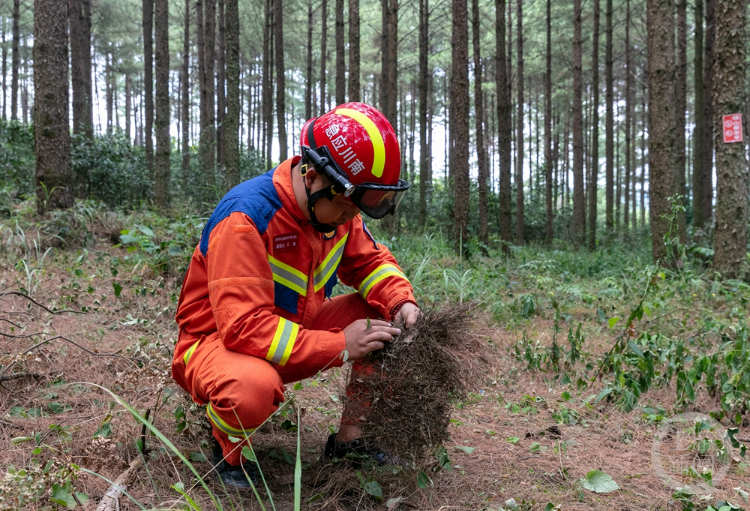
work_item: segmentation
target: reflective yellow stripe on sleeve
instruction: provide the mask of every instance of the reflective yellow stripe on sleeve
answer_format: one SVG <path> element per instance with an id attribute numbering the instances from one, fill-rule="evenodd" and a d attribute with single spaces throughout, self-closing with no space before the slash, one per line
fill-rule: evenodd
<path id="1" fill-rule="evenodd" d="M 250 436 L 257 428 L 247 428 L 241 429 L 235 428 L 229 425 L 218 416 L 211 403 L 209 401 L 206 411 L 209 420 L 216 428 L 225 433 L 232 436 L 245 438 Z"/>
<path id="2" fill-rule="evenodd" d="M 359 287 L 359 292 L 363 298 L 366 298 L 373 286 L 388 277 L 395 276 L 402 278 L 408 281 L 407 277 L 395 266 L 390 264 L 386 264 L 379 267 L 363 280 Z"/>
<path id="3" fill-rule="evenodd" d="M 266 359 L 274 363 L 284 366 L 287 362 L 296 341 L 299 329 L 299 325 L 293 322 L 280 317 L 278 325 L 271 345 L 266 357 Z"/>
<path id="4" fill-rule="evenodd" d="M 193 354 L 195 350 L 198 346 L 201 341 L 201 339 L 200 339 L 194 343 L 185 353 L 183 357 L 185 367 L 186 366 L 187 367 L 189 361 Z"/>
<path id="5" fill-rule="evenodd" d="M 308 276 L 296 269 L 268 255 L 268 259 L 273 275 L 273 281 L 278 283 L 291 289 L 303 296 L 307 296 Z"/>
<path id="6" fill-rule="evenodd" d="M 338 266 L 341 260 L 346 242 L 348 238 L 348 232 L 336 244 L 324 260 L 317 268 L 314 272 L 313 277 L 314 291 L 317 292 L 326 284 Z"/>

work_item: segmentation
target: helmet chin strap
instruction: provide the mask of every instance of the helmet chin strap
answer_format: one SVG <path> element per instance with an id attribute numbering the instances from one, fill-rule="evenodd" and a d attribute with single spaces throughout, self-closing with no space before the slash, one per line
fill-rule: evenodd
<path id="1" fill-rule="evenodd" d="M 329 224 L 325 224 L 318 222 L 314 209 L 314 204 L 319 200 L 325 198 L 329 200 L 329 201 L 333 199 L 334 195 L 329 187 L 324 188 L 314 193 L 311 193 L 307 185 L 305 177 L 307 172 L 307 162 L 304 158 L 301 166 L 307 200 L 307 209 L 311 219 L 309 222 L 316 231 L 323 233 L 329 233 L 336 230 L 336 227 Z"/>

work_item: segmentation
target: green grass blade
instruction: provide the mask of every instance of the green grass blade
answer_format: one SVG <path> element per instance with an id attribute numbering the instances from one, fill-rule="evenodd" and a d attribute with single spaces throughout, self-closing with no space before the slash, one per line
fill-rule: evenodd
<path id="1" fill-rule="evenodd" d="M 297 406 L 297 420 L 298 418 L 297 427 L 297 450 L 295 468 L 294 504 L 294 511 L 300 511 L 301 501 L 301 476 L 302 472 L 301 459 L 301 448 L 300 435 L 301 427 L 299 406 Z"/>
<path id="2" fill-rule="evenodd" d="M 190 507 L 195 511 L 202 511 L 199 505 L 183 490 L 176 485 L 172 485 L 171 487 L 186 499 Z"/>
<path id="3" fill-rule="evenodd" d="M 190 462 L 169 439 L 149 422 L 130 405 L 119 396 L 103 386 L 88 382 L 79 382 L 99 388 L 112 396 L 115 401 L 125 408 L 140 422 L 144 425 L 176 455 L 193 473 L 201 485 L 210 497 L 218 510 L 223 511 L 223 507 L 220 502 L 214 495 L 195 467 Z"/>

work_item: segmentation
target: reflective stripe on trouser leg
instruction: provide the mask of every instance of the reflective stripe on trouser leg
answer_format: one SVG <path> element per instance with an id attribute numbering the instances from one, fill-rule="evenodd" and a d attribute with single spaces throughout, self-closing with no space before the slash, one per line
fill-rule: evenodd
<path id="1" fill-rule="evenodd" d="M 209 402 L 206 411 L 208 417 L 213 426 L 228 435 L 243 438 L 249 437 L 257 428 L 236 428 L 231 426 L 218 415 L 213 405 Z"/>

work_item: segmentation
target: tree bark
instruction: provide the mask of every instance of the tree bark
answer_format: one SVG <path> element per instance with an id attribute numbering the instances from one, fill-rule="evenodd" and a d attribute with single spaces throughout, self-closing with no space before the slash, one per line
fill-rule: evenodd
<path id="1" fill-rule="evenodd" d="M 349 16 L 349 72 L 348 91 L 349 101 L 353 102 L 357 102 L 361 101 L 360 86 L 360 27 L 359 0 L 348 0 Z"/>
<path id="2" fill-rule="evenodd" d="M 648 116 L 649 136 L 649 165 L 650 169 L 649 190 L 649 212 L 652 234 L 652 252 L 654 260 L 670 264 L 663 239 L 669 230 L 668 220 L 662 217 L 670 213 L 670 204 L 668 200 L 674 189 L 674 130 L 675 108 L 674 100 L 675 80 L 674 49 L 675 19 L 671 0 L 647 0 L 647 9 L 648 90 L 649 94 Z"/>
<path id="3" fill-rule="evenodd" d="M 171 150 L 170 129 L 170 107 L 169 84 L 170 57 L 169 46 L 169 27 L 168 0 L 154 0 L 155 5 L 156 65 L 156 108 L 155 131 L 157 143 L 155 165 L 155 200 L 156 206 L 162 209 L 168 208 L 170 201 L 169 187 L 170 177 L 170 156 Z"/>
<path id="4" fill-rule="evenodd" d="M 507 71 L 510 54 L 506 55 L 506 22 L 505 18 L 506 4 L 505 0 L 495 0 L 496 24 L 496 75 L 499 165 L 499 195 L 498 224 L 501 238 L 503 242 L 503 251 L 507 256 L 509 252 L 509 245 L 512 241 L 511 194 L 511 167 L 512 153 L 511 142 L 512 126 L 509 81 Z"/>
<path id="5" fill-rule="evenodd" d="M 582 245 L 585 240 L 585 220 L 584 187 L 583 182 L 584 178 L 583 167 L 583 128 L 582 87 L 582 13 L 581 0 L 574 0 L 574 31 L 573 54 L 573 158 L 573 233 L 575 245 Z"/>
<path id="6" fill-rule="evenodd" d="M 286 122 L 285 116 L 286 112 L 285 100 L 286 94 L 284 57 L 284 40 L 283 36 L 284 16 L 283 0 L 273 0 L 275 9 L 274 24 L 275 22 L 274 30 L 275 34 L 274 38 L 274 42 L 276 66 L 276 78 L 277 82 L 276 95 L 276 104 L 278 131 L 278 136 L 280 151 L 280 162 L 285 161 L 288 157 Z"/>
<path id="7" fill-rule="evenodd" d="M 34 111 L 36 170 L 35 183 L 37 199 L 37 210 L 41 215 L 50 209 L 68 208 L 73 205 L 72 183 L 73 179 L 70 164 L 69 99 L 68 80 L 68 35 L 67 31 L 68 3 L 57 0 L 34 0 L 34 45 L 33 49 L 34 67 Z"/>
<path id="8" fill-rule="evenodd" d="M 516 243 L 522 246 L 525 242 L 524 189 L 523 171 L 524 153 L 524 67 L 523 42 L 523 19 L 522 0 L 517 0 L 517 88 L 517 100 L 518 104 L 516 144 L 517 162 L 515 168 L 516 198 L 516 214 L 517 218 L 516 227 Z"/>
<path id="9" fill-rule="evenodd" d="M 272 29 L 272 11 L 273 5 L 272 0 L 266 0 L 265 11 L 265 27 L 263 39 L 262 84 L 262 136 L 263 142 L 261 149 L 265 157 L 266 168 L 271 166 L 271 154 L 272 136 L 273 130 L 272 126 L 273 122 L 272 114 L 273 104 L 273 88 L 271 67 L 273 65 L 271 52 L 273 36 Z"/>
<path id="10" fill-rule="evenodd" d="M 20 0 L 13 0 L 12 27 L 12 47 L 11 80 L 11 120 L 17 120 L 19 79 L 20 57 Z"/>
<path id="11" fill-rule="evenodd" d="M 7 85 L 6 81 L 7 73 L 7 45 L 5 44 L 6 30 L 6 16 L 1 16 L 0 33 L 2 37 L 1 41 L 2 41 L 0 52 L 1 52 L 2 64 L 1 63 L 2 71 L 2 109 L 0 112 L 0 116 L 3 120 L 7 120 Z"/>
<path id="12" fill-rule="evenodd" d="M 93 127 L 91 121 L 91 114 L 92 104 L 90 79 L 91 75 L 91 56 L 90 43 L 91 35 L 90 17 L 87 21 L 86 12 L 90 12 L 90 7 L 86 8 L 85 4 L 89 4 L 90 0 L 70 0 L 69 3 L 72 89 L 73 95 L 72 101 L 73 113 L 73 133 L 84 133 L 91 138 L 93 137 Z"/>
<path id="13" fill-rule="evenodd" d="M 630 227 L 630 192 L 631 166 L 634 162 L 631 158 L 631 138 L 633 118 L 633 99 L 631 95 L 632 86 L 631 69 L 630 36 L 630 25 L 631 21 L 630 0 L 626 0 L 625 41 L 625 71 L 626 75 L 625 88 L 625 154 L 624 201 L 623 230 L 626 237 Z M 633 194 L 633 202 L 636 198 Z"/>
<path id="14" fill-rule="evenodd" d="M 703 166 L 702 185 L 703 195 L 702 202 L 703 210 L 702 214 L 705 225 L 711 223 L 713 216 L 713 178 L 714 140 L 714 109 L 713 104 L 714 61 L 715 23 L 715 16 L 716 0 L 706 0 L 706 15 L 703 86 L 704 98 L 704 127 Z"/>
<path id="15" fill-rule="evenodd" d="M 598 110 L 599 102 L 599 45 L 600 23 L 600 0 L 593 0 L 594 16 L 594 21 L 592 45 L 592 89 L 593 97 L 591 107 L 591 122 L 592 130 L 591 135 L 589 181 L 586 192 L 588 201 L 588 214 L 586 219 L 588 230 L 588 238 L 587 243 L 589 250 L 593 251 L 596 246 L 597 211 L 598 202 L 597 195 L 598 190 L 599 148 L 599 114 Z"/>
<path id="16" fill-rule="evenodd" d="M 305 86 L 305 120 L 309 120 L 313 115 L 312 105 L 313 59 L 312 45 L 313 39 L 313 17 L 312 0 L 308 0 L 307 34 L 307 56 L 306 63 Z"/>
<path id="17" fill-rule="evenodd" d="M 336 46 L 336 68 L 335 89 L 336 105 L 340 105 L 346 102 L 346 78 L 345 74 L 346 70 L 345 61 L 345 47 L 344 24 L 344 0 L 336 0 L 335 36 Z"/>
<path id="18" fill-rule="evenodd" d="M 613 11 L 612 0 L 606 0 L 606 28 L 605 67 L 606 95 L 605 100 L 606 104 L 605 137 L 606 167 L 605 171 L 606 187 L 605 195 L 606 201 L 606 221 L 607 235 L 611 236 L 615 227 L 615 220 L 613 216 L 614 198 L 614 142 L 614 95 L 613 72 Z"/>
<path id="19" fill-rule="evenodd" d="M 547 0 L 546 5 L 546 57 L 545 90 L 544 141 L 544 157 L 546 173 L 546 221 L 545 240 L 548 245 L 552 243 L 553 235 L 553 190 L 552 167 L 552 104 L 552 58 L 551 25 L 551 0 Z"/>
<path id="20" fill-rule="evenodd" d="M 468 65 L 468 12 L 466 0 L 454 0 L 452 4 L 452 61 L 451 84 L 452 94 L 451 115 L 455 132 L 453 136 L 453 158 L 455 186 L 454 205 L 454 224 L 457 253 L 461 253 L 459 248 L 468 249 L 469 191 L 469 92 Z"/>
<path id="21" fill-rule="evenodd" d="M 215 164 L 216 147 L 217 143 L 216 138 L 215 79 L 215 70 L 216 12 L 216 0 L 204 0 L 204 24 L 203 29 L 205 86 L 206 92 L 205 96 L 206 106 L 206 124 L 203 135 L 205 142 L 205 149 L 201 146 L 203 171 L 205 176 L 210 179 L 214 186 L 218 185 Z"/>
<path id="22" fill-rule="evenodd" d="M 478 161 L 479 221 L 479 240 L 487 246 L 488 240 L 488 183 L 489 179 L 488 164 L 484 136 L 484 121 L 485 113 L 482 88 L 483 78 L 483 73 L 480 49 L 481 34 L 479 4 L 478 0 L 472 0 L 472 28 L 474 67 L 475 122 L 476 142 L 476 150 Z"/>
<path id="23" fill-rule="evenodd" d="M 153 139 L 152 133 L 153 131 L 154 107 L 153 96 L 153 32 L 154 0 L 142 0 L 143 40 L 144 52 L 144 132 L 147 170 L 153 172 L 154 168 Z M 109 63 L 107 75 L 109 76 Z M 108 115 L 108 120 L 112 117 Z"/>
<path id="24" fill-rule="evenodd" d="M 696 229 L 703 228 L 709 219 L 705 217 L 704 199 L 705 195 L 703 188 L 705 179 L 704 159 L 706 121 L 704 99 L 704 68 L 703 59 L 704 47 L 703 12 L 704 4 L 703 0 L 695 0 L 694 15 L 694 25 L 695 29 L 694 40 L 694 119 L 695 127 L 693 133 L 693 150 L 692 201 L 693 225 Z"/>
<path id="25" fill-rule="evenodd" d="M 190 56 L 190 0 L 185 0 L 185 12 L 184 25 L 182 74 L 182 113 L 182 165 L 183 179 L 188 175 L 190 168 L 190 82 L 189 70 Z"/>
<path id="26" fill-rule="evenodd" d="M 321 7 L 321 47 L 320 60 L 321 64 L 320 73 L 320 103 L 318 112 L 318 116 L 323 115 L 326 111 L 326 73 L 327 51 L 327 0 L 322 0 Z"/>
<path id="27" fill-rule="evenodd" d="M 679 194 L 682 198 L 680 202 L 683 206 L 687 204 L 686 188 L 686 143 L 685 139 L 686 127 L 685 113 L 687 109 L 687 0 L 677 0 L 677 33 L 675 91 L 674 95 L 675 101 L 675 144 L 674 148 L 675 178 L 675 188 L 674 193 Z M 684 244 L 687 242 L 686 222 L 684 210 L 677 213 L 678 230 L 680 242 Z"/>
<path id="28" fill-rule="evenodd" d="M 430 156 L 427 137 L 428 131 L 428 82 L 431 74 L 428 68 L 429 1 L 430 0 L 419 0 L 419 24 L 418 45 L 419 79 L 418 89 L 419 115 L 420 162 L 419 179 L 420 183 L 419 208 L 419 215 L 418 222 L 421 229 L 425 228 L 427 216 L 427 189 L 432 186 L 428 174 L 429 160 Z M 350 0 L 350 5 L 357 2 L 359 0 Z M 350 83 L 350 96 L 354 89 Z M 354 60 L 350 57 L 350 63 Z M 350 34 L 350 44 L 352 39 Z"/>
<path id="29" fill-rule="evenodd" d="M 220 168 L 225 166 L 225 128 L 224 124 L 226 115 L 226 92 L 225 88 L 226 80 L 226 43 L 225 0 L 218 0 L 217 4 L 218 24 L 218 50 L 216 54 L 216 122 L 217 129 L 216 146 L 216 155 L 217 163 Z"/>
<path id="30" fill-rule="evenodd" d="M 717 186 L 716 222 L 714 246 L 715 253 L 714 268 L 725 278 L 741 278 L 745 270 L 747 246 L 748 174 L 746 152 L 746 143 L 723 143 L 723 115 L 745 113 L 746 4 L 745 0 L 724 0 L 716 3 L 715 18 L 715 58 L 713 92 L 715 111 L 714 124 L 722 128 L 715 131 Z"/>
<path id="31" fill-rule="evenodd" d="M 132 76 L 128 71 L 125 75 L 125 133 L 129 144 L 131 141 L 131 112 L 132 90 Z"/>
<path id="32" fill-rule="evenodd" d="M 226 63 L 227 85 L 227 111 L 224 123 L 225 145 L 226 185 L 227 191 L 240 183 L 239 142 L 240 138 L 239 129 L 241 107 L 240 102 L 240 72 L 239 49 L 239 37 L 240 33 L 238 0 L 226 0 Z"/>
<path id="33" fill-rule="evenodd" d="M 388 24 L 388 33 L 389 43 L 387 49 L 387 58 L 389 62 L 389 69 L 387 75 L 384 77 L 385 85 L 388 90 L 387 96 L 388 100 L 387 109 L 383 112 L 393 127 L 397 130 L 398 80 L 398 13 L 399 7 L 398 0 L 388 0 L 387 18 Z"/>

